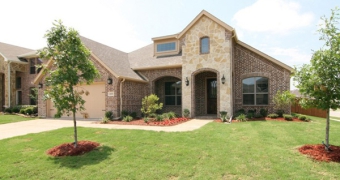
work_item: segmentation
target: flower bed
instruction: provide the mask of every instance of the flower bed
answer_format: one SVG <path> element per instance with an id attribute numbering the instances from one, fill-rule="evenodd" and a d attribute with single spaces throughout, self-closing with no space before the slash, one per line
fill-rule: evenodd
<path id="1" fill-rule="evenodd" d="M 174 118 L 170 120 L 158 121 L 149 121 L 148 123 L 144 122 L 144 120 L 143 119 L 133 120 L 129 122 L 119 121 L 110 121 L 106 124 L 112 124 L 129 125 L 136 125 L 153 126 L 171 126 L 181 124 L 181 123 L 189 121 L 191 119 L 180 117 L 182 118 Z"/>

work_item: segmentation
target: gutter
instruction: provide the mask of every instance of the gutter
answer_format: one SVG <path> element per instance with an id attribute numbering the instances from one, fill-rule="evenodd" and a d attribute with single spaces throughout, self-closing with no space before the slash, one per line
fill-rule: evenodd
<path id="1" fill-rule="evenodd" d="M 114 118 L 116 120 L 123 118 L 122 117 L 121 113 L 122 109 L 123 99 L 122 94 L 122 90 L 123 86 L 122 88 L 124 81 L 125 83 L 125 80 L 127 79 L 123 78 L 120 84 L 120 117 Z"/>
<path id="2" fill-rule="evenodd" d="M 11 107 L 11 90 L 10 92 L 11 88 L 11 80 L 10 82 L 11 78 L 11 72 L 10 65 L 12 61 L 7 61 L 8 63 L 8 108 Z"/>

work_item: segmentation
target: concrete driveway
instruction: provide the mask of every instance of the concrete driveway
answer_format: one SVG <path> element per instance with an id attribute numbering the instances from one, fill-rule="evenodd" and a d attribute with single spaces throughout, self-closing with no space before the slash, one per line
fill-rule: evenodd
<path id="1" fill-rule="evenodd" d="M 31 133 L 36 133 L 53 130 L 66 127 L 73 127 L 73 120 L 40 119 L 35 120 L 25 121 L 0 125 L 0 140 L 12 137 L 24 135 Z M 192 131 L 200 128 L 208 123 L 214 120 L 200 120 L 194 119 L 187 122 L 178 125 L 172 126 L 145 126 L 127 125 L 105 124 L 98 124 L 98 121 L 90 120 L 77 120 L 77 126 L 80 127 L 100 128 L 111 129 L 132 129 L 145 130 L 158 131 L 173 132 L 177 132 Z"/>

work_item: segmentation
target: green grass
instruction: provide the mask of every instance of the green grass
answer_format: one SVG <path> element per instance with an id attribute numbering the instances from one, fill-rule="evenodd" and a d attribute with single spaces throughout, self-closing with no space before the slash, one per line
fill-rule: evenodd
<path id="1" fill-rule="evenodd" d="M 312 122 L 300 122 L 255 121 L 229 124 L 215 123 L 210 123 L 198 130 L 190 132 L 175 132 L 171 133 L 136 130 L 117 130 L 86 128 L 79 128 L 79 140 L 90 140 L 103 144 L 99 149 L 82 156 L 74 157 L 53 158 L 46 155 L 48 149 L 65 142 L 72 142 L 72 128 L 65 128 L 57 130 L 7 139 L 0 141 L 0 179 L 143 179 L 338 179 L 340 175 L 340 163 L 334 163 L 316 162 L 298 152 L 297 148 L 305 144 L 320 144 L 324 137 L 325 121 L 321 118 L 313 118 Z M 340 123 L 331 123 L 330 143 L 334 145 L 340 145 Z"/>
<path id="2" fill-rule="evenodd" d="M 31 120 L 36 119 L 38 118 L 27 118 L 16 115 L 0 115 L 0 124 L 4 124 L 9 123 L 17 122 Z"/>
<path id="3" fill-rule="evenodd" d="M 340 120 L 340 117 L 336 117 L 330 116 L 330 119 Z"/>

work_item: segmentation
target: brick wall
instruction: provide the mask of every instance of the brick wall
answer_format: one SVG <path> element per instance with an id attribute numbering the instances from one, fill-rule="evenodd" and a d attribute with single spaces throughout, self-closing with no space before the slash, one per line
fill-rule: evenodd
<path id="1" fill-rule="evenodd" d="M 282 67 L 279 66 L 261 56 L 258 55 L 239 45 L 234 44 L 233 53 L 234 58 L 233 65 L 234 72 L 233 75 L 233 85 L 234 89 L 233 93 L 234 99 L 234 111 L 238 110 L 242 108 L 246 110 L 252 109 L 256 109 L 258 113 L 261 108 L 268 109 L 269 113 L 274 113 L 274 105 L 272 101 L 274 96 L 278 90 L 290 90 L 290 72 Z M 254 77 L 256 76 L 260 76 L 269 78 L 268 83 L 269 89 L 268 96 L 268 105 L 260 106 L 254 106 L 244 105 L 242 100 L 243 96 L 242 91 L 242 79 L 250 77 Z M 285 108 L 285 112 L 290 113 L 290 107 Z"/>
<path id="2" fill-rule="evenodd" d="M 18 77 L 21 77 L 21 88 L 17 89 L 19 88 L 14 87 L 16 91 L 22 91 L 22 105 L 30 105 L 30 88 L 34 88 L 35 86 L 31 83 L 35 78 L 37 74 L 29 74 L 29 72 L 16 72 L 16 76 L 15 81 L 16 81 Z"/>

